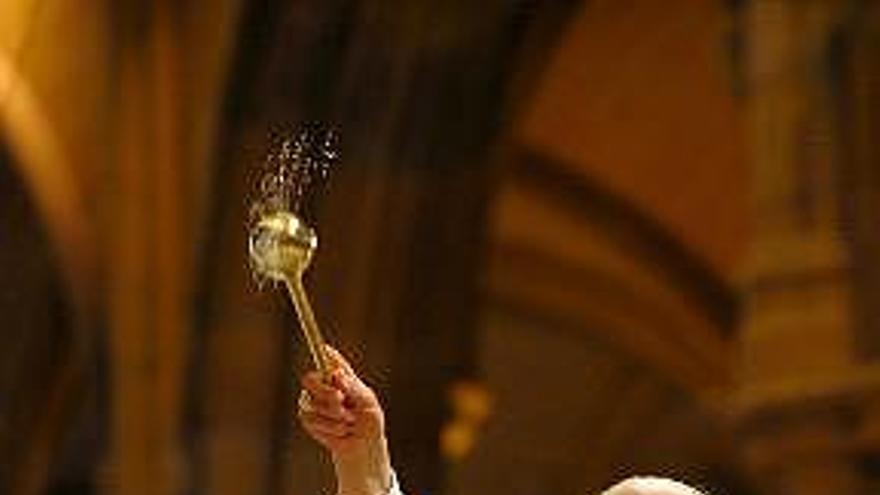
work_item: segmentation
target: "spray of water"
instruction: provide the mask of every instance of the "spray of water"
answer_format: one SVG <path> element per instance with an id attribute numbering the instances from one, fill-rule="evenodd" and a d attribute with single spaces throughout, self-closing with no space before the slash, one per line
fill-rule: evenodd
<path id="1" fill-rule="evenodd" d="M 325 185 L 332 168 L 339 158 L 337 133 L 317 125 L 308 125 L 300 128 L 294 132 L 274 129 L 269 132 L 265 157 L 259 168 L 249 205 L 248 230 L 250 239 L 253 243 L 256 227 L 260 221 L 280 212 L 290 213 L 300 219 L 307 219 L 312 212 L 308 211 L 313 202 L 315 196 Z M 265 275 L 252 264 L 251 272 L 260 288 L 268 281 Z"/>

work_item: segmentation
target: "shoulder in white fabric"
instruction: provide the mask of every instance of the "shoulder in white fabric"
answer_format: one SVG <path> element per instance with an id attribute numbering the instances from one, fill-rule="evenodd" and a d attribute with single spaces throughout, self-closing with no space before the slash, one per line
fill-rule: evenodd
<path id="1" fill-rule="evenodd" d="M 683 484 L 669 479 L 654 477 L 633 477 L 622 482 L 605 491 L 602 495 L 704 495 L 703 493 L 693 488 Z"/>

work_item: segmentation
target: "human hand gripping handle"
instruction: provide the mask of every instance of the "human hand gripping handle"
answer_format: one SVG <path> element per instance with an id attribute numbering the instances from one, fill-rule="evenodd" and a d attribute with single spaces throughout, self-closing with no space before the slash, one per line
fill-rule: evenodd
<path id="1" fill-rule="evenodd" d="M 343 356 L 333 348 L 325 346 L 330 371 L 329 380 L 324 380 L 319 372 L 313 370 L 302 377 L 302 390 L 299 401 L 298 415 L 303 427 L 311 437 L 331 452 L 337 479 L 339 495 L 388 495 L 396 489 L 384 429 L 384 414 L 376 395 L 355 373 Z"/>

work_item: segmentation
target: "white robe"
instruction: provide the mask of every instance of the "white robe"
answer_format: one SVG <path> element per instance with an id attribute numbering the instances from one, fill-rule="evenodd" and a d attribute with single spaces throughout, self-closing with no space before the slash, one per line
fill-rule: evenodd
<path id="1" fill-rule="evenodd" d="M 404 495 L 401 489 L 397 480 L 396 474 L 392 470 L 392 480 L 391 487 L 386 495 Z"/>
<path id="2" fill-rule="evenodd" d="M 605 491 L 602 495 L 704 495 L 703 493 L 693 488 L 678 482 L 664 478 L 650 477 L 634 477 L 621 482 Z M 392 474 L 392 485 L 387 495 L 404 495 L 399 486 L 396 476 Z"/>

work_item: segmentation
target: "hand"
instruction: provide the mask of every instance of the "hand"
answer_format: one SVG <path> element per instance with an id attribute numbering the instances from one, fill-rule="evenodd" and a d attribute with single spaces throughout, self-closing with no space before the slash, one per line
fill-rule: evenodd
<path id="1" fill-rule="evenodd" d="M 325 347 L 332 371 L 328 382 L 324 382 L 318 372 L 307 373 L 302 380 L 302 391 L 299 402 L 299 418 L 306 432 L 319 443 L 331 452 L 339 486 L 339 492 L 348 495 L 384 495 L 390 487 L 392 477 L 386 438 L 384 432 L 384 414 L 376 395 L 354 372 L 350 365 L 339 352 L 332 348 Z"/>

